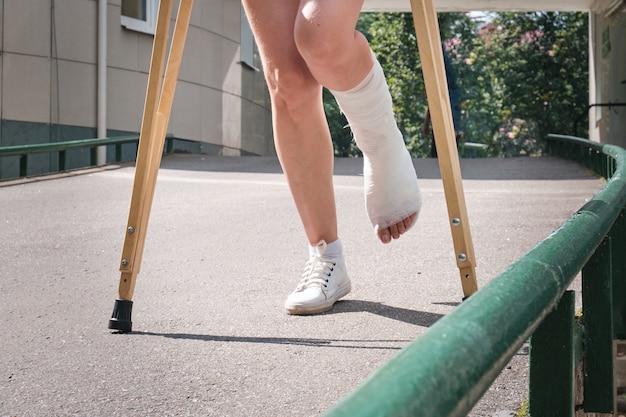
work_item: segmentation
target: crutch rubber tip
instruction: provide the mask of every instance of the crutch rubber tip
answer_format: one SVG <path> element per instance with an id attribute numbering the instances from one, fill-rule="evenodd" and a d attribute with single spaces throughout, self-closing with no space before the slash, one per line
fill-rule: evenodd
<path id="1" fill-rule="evenodd" d="M 132 323 L 131 319 L 132 307 L 133 302 L 130 300 L 117 299 L 115 302 L 112 317 L 109 321 L 108 328 L 119 331 L 120 333 L 131 332 L 132 330 Z"/>

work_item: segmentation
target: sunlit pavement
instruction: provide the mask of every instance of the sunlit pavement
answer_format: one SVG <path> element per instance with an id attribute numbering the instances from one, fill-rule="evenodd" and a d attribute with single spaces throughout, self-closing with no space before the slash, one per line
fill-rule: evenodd
<path id="1" fill-rule="evenodd" d="M 283 311 L 284 297 L 295 288 L 307 255 L 306 241 L 276 158 L 175 155 L 164 158 L 157 184 L 143 259 L 134 297 L 132 334 L 114 334 L 107 326 L 117 294 L 118 271 L 134 175 L 133 166 L 112 167 L 0 184 L 0 319 L 2 334 L 0 341 L 0 416 L 266 416 L 270 417 L 315 416 L 329 408 L 461 301 L 462 291 L 454 256 L 443 191 L 436 160 L 415 159 L 425 202 L 416 227 L 398 241 L 383 246 L 375 238 L 364 209 L 360 159 L 337 159 L 335 181 L 339 223 L 353 291 L 329 313 L 308 317 L 287 316 Z M 604 182 L 573 163 L 553 158 L 462 159 L 465 192 L 477 260 L 477 276 L 480 288 L 568 218 L 602 186 Z M 517 409 L 527 396 L 527 346 L 523 347 L 470 415 L 493 416 Z"/>

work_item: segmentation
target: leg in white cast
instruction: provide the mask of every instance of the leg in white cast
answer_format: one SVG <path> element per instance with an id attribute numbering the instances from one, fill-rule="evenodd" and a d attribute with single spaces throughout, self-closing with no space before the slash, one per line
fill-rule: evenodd
<path id="1" fill-rule="evenodd" d="M 421 198 L 416 173 L 402 135 L 397 126 L 393 112 L 391 96 L 381 67 L 373 55 L 374 65 L 366 78 L 355 87 L 347 91 L 332 91 L 340 107 L 346 116 L 353 132 L 357 144 L 364 154 L 364 167 L 366 208 L 371 222 L 384 243 L 398 237 L 414 224 L 421 206 Z"/>

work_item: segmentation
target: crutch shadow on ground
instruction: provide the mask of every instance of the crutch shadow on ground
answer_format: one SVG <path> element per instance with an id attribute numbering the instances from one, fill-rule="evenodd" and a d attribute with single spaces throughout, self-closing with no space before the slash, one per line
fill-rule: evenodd
<path id="1" fill-rule="evenodd" d="M 390 306 L 382 303 L 362 300 L 342 300 L 335 304 L 334 309 L 323 314 L 338 314 L 358 312 L 366 312 L 387 318 L 422 327 L 429 327 L 445 315 L 442 314 L 412 310 L 398 307 Z"/>
<path id="2" fill-rule="evenodd" d="M 308 346 L 323 347 L 386 350 L 398 350 L 411 341 L 410 339 L 403 340 L 339 339 L 328 339 L 281 337 L 274 337 L 270 336 L 264 337 L 218 335 L 179 333 L 162 333 L 146 331 L 132 331 L 130 335 L 155 336 L 174 339 L 196 340 L 210 342 L 225 342 Z M 341 314 L 359 312 L 367 312 L 387 318 L 400 321 L 422 327 L 429 327 L 445 315 L 441 314 L 412 310 L 390 306 L 381 303 L 361 300 L 343 300 L 336 303 L 334 309 L 324 314 Z"/>
<path id="3" fill-rule="evenodd" d="M 315 347 L 344 348 L 376 350 L 400 350 L 404 346 L 413 340 L 408 339 L 404 340 L 396 339 L 326 339 L 310 338 L 288 337 L 275 337 L 269 336 L 265 337 L 245 336 L 212 335 L 206 334 L 172 333 L 164 333 L 141 331 L 133 331 L 128 335 L 150 336 L 154 336 L 172 339 L 194 340 L 208 342 L 218 342 L 258 344 L 289 345 Z"/>

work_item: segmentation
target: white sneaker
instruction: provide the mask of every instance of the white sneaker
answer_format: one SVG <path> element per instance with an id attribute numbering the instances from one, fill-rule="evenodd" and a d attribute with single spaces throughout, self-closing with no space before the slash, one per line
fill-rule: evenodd
<path id="1" fill-rule="evenodd" d="M 315 314 L 330 310 L 336 301 L 348 294 L 352 287 L 347 272 L 344 260 L 336 260 L 324 257 L 327 244 L 322 239 L 316 247 L 317 254 L 306 263 L 304 271 L 296 289 L 286 298 L 285 309 L 288 314 L 296 315 Z"/>

